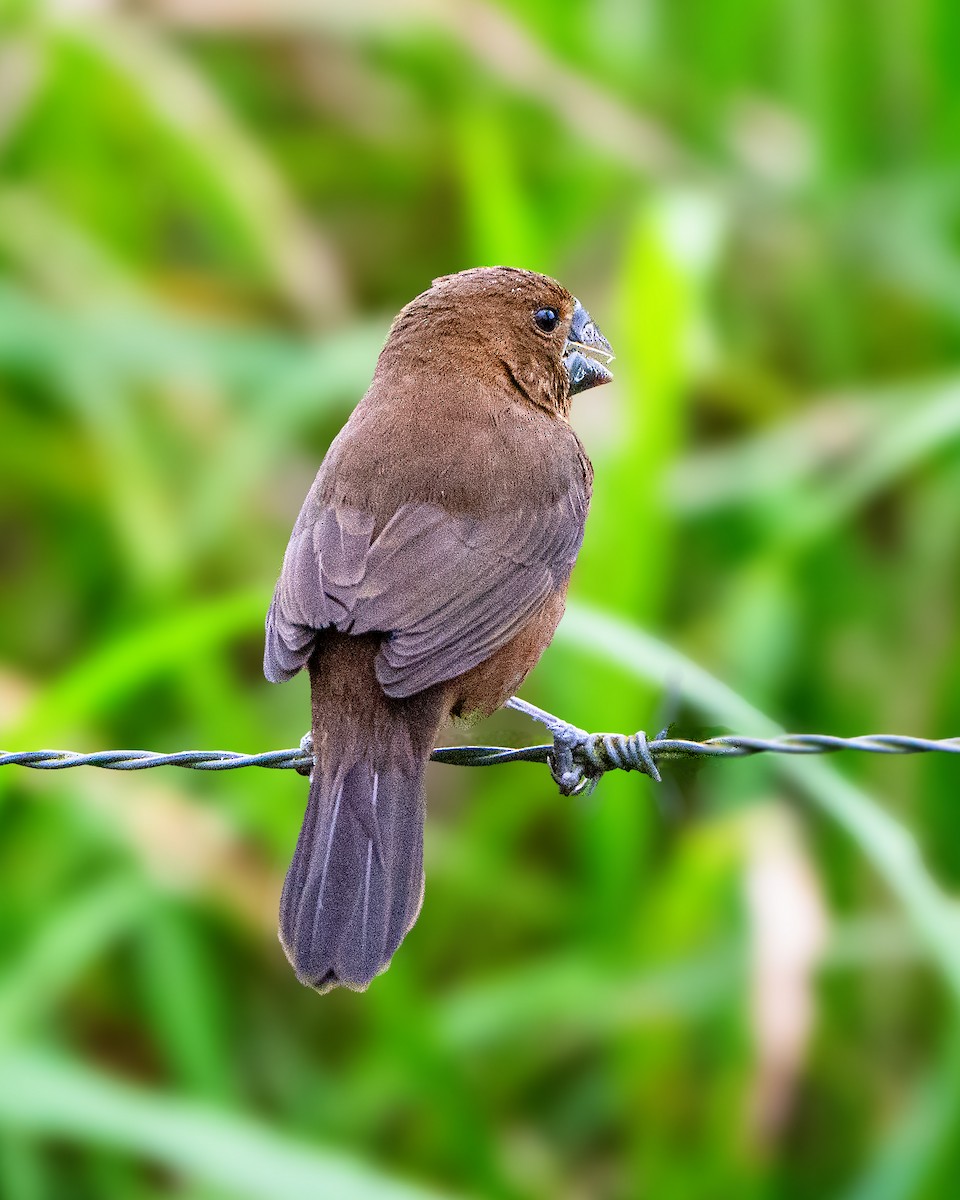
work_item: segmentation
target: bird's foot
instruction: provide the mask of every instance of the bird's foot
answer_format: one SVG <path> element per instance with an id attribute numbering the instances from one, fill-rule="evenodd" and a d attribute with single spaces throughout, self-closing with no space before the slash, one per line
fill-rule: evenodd
<path id="1" fill-rule="evenodd" d="M 644 730 L 628 736 L 621 734 L 591 734 L 517 697 L 507 700 L 507 706 L 522 712 L 545 725 L 553 736 L 553 749 L 548 758 L 551 774 L 563 795 L 574 795 L 592 792 L 601 776 L 611 769 L 635 770 L 647 775 L 657 783 L 662 780 Z M 667 736 L 664 730 L 654 741 Z"/>

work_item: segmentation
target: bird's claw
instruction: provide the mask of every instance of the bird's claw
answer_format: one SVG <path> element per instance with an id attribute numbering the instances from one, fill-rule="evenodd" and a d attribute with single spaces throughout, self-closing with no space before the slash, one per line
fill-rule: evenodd
<path id="1" fill-rule="evenodd" d="M 310 761 L 297 765 L 295 769 L 302 775 L 310 778 L 313 768 L 313 763 L 314 749 L 312 732 L 308 731 L 301 739 L 300 744 L 300 749 L 303 754 L 310 756 Z"/>
<path id="2" fill-rule="evenodd" d="M 595 786 L 599 776 L 591 772 L 589 768 L 576 753 L 583 746 L 588 735 L 583 731 L 570 726 L 553 730 L 553 750 L 548 757 L 548 764 L 553 778 L 562 794 L 566 796 L 576 796 L 586 791 L 591 792 Z"/>

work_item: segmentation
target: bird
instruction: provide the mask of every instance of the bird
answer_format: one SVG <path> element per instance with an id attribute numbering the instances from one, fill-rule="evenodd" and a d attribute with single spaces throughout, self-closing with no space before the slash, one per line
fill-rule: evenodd
<path id="1" fill-rule="evenodd" d="M 562 614 L 570 575 L 582 542 L 594 475 L 591 463 L 569 420 L 572 396 L 611 380 L 612 348 L 580 302 L 556 280 L 514 267 L 479 267 L 440 277 L 402 309 L 391 325 L 369 387 L 325 455 L 292 531 L 265 625 L 264 673 L 270 682 L 286 681 L 305 668 L 310 677 L 313 761 L 306 811 L 280 900 L 279 939 L 299 981 L 321 993 L 339 986 L 362 992 L 387 965 L 420 913 L 424 887 L 425 767 L 441 727 L 450 720 L 487 717 L 516 692 L 551 640 Z"/>

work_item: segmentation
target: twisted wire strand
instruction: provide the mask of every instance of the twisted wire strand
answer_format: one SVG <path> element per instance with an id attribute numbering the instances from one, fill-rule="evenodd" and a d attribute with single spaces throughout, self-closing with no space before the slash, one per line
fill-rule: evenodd
<path id="1" fill-rule="evenodd" d="M 658 779 L 656 763 L 687 758 L 738 758 L 764 753 L 803 755 L 833 753 L 849 750 L 887 754 L 943 753 L 960 754 L 960 737 L 933 739 L 892 734 L 876 734 L 846 737 L 822 734 L 786 734 L 770 738 L 724 735 L 699 741 L 670 737 L 663 733 L 650 740 L 642 731 L 634 734 L 588 734 L 552 716 L 547 724 L 554 736 L 554 743 L 517 748 L 490 746 L 455 746 L 436 749 L 430 757 L 435 761 L 459 766 L 482 767 L 517 762 L 554 763 L 559 755 L 569 750 L 572 771 L 579 778 L 566 781 L 573 787 L 585 777 L 595 777 L 614 769 L 639 771 Z M 0 752 L 0 766 L 16 765 L 39 770 L 57 770 L 85 766 L 116 770 L 141 770 L 164 766 L 215 771 L 253 767 L 309 771 L 313 760 L 308 748 L 304 747 L 248 755 L 230 751 L 190 750 L 166 754 L 142 750 L 109 750 L 84 754 L 62 750 L 38 750 Z"/>

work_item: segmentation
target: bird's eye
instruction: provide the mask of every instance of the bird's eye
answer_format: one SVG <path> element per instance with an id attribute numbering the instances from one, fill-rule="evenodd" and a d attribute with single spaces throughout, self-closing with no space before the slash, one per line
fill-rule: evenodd
<path id="1" fill-rule="evenodd" d="M 556 327 L 559 321 L 559 317 L 556 311 L 551 308 L 540 308 L 534 314 L 534 319 L 535 323 L 540 330 L 548 333 L 553 331 Z"/>

